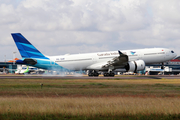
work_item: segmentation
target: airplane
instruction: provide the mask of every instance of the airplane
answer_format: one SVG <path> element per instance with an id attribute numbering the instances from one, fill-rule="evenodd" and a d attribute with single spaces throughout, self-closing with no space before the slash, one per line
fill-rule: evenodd
<path id="1" fill-rule="evenodd" d="M 109 76 L 114 77 L 114 71 L 122 70 L 122 69 L 128 72 L 137 72 L 145 69 L 145 65 L 147 64 L 158 63 L 162 63 L 166 61 L 168 61 L 176 57 L 177 54 L 172 50 L 165 48 L 152 48 L 140 49 L 116 51 L 98 52 L 94 53 L 74 54 L 70 55 L 48 56 L 43 55 L 40 51 L 35 48 L 21 33 L 11 33 L 11 34 L 20 53 L 22 57 L 22 59 L 16 61 L 17 64 L 23 64 L 33 66 L 39 68 L 50 70 L 61 71 L 61 72 L 66 71 L 72 71 L 89 70 L 89 72 L 88 76 L 99 76 L 99 72 L 104 72 L 104 77 L 108 77 Z"/>
<path id="2" fill-rule="evenodd" d="M 15 71 L 16 74 L 33 74 L 31 73 L 36 74 L 38 74 L 36 73 L 41 74 L 45 72 L 43 69 L 39 69 L 35 67 L 24 65 L 17 65 L 17 69 Z"/>

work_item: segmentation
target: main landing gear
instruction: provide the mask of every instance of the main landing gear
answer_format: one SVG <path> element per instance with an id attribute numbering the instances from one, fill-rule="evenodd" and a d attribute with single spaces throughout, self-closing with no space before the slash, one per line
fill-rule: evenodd
<path id="1" fill-rule="evenodd" d="M 104 77 L 114 77 L 114 75 L 115 75 L 113 71 L 114 67 L 115 66 L 109 66 L 109 68 L 108 72 L 106 72 L 104 73 Z"/>
<path id="2" fill-rule="evenodd" d="M 99 75 L 99 73 L 97 71 L 93 70 L 94 71 L 89 71 L 88 76 L 91 77 L 98 77 Z M 103 74 L 105 78 L 106 77 L 114 77 L 115 76 L 114 72 L 110 71 L 111 72 L 106 72 Z"/>
<path id="3" fill-rule="evenodd" d="M 115 73 L 114 75 L 114 72 L 110 72 L 108 73 L 104 73 L 104 77 L 114 77 Z"/>
<path id="4" fill-rule="evenodd" d="M 90 77 L 94 77 L 92 76 L 97 77 L 99 76 L 99 73 L 97 71 L 93 70 L 94 71 L 90 71 L 88 75 Z"/>

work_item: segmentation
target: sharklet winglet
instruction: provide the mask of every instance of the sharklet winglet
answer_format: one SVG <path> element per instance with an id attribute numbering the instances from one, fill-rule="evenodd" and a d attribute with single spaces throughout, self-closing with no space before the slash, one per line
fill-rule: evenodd
<path id="1" fill-rule="evenodd" d="M 120 55 L 123 54 L 122 52 L 118 50 L 118 51 Z"/>

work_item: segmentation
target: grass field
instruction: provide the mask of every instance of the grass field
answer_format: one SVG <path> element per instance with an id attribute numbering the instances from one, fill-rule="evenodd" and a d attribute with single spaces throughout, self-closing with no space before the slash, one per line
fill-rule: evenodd
<path id="1" fill-rule="evenodd" d="M 180 79 L 146 79 L 126 80 L 116 78 L 112 79 L 46 79 L 0 79 L 0 119 L 66 119 L 143 119 L 180 119 Z M 39 85 L 43 83 L 43 86 Z"/>

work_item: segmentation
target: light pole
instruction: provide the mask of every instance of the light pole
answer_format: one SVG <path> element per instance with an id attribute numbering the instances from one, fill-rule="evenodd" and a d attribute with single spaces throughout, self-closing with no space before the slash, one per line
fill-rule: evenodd
<path id="1" fill-rule="evenodd" d="M 5 61 L 6 63 L 6 55 L 4 55 Z"/>
<path id="2" fill-rule="evenodd" d="M 13 66 L 15 63 L 15 53 L 17 52 L 13 52 Z"/>

